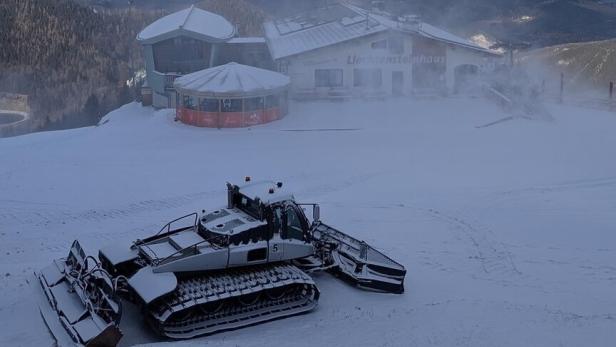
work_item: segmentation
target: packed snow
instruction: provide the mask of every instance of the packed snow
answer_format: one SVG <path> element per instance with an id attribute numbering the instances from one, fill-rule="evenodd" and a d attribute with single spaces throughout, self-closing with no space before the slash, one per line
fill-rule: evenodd
<path id="1" fill-rule="evenodd" d="M 616 114 L 559 105 L 547 105 L 554 119 L 550 122 L 510 117 L 508 121 L 493 123 L 510 116 L 482 100 L 451 98 L 381 102 L 293 103 L 288 118 L 254 128 L 221 130 L 196 128 L 175 122 L 173 110 L 154 111 L 132 103 L 106 116 L 98 127 L 33 134 L 0 140 L 0 314 L 2 346 L 48 346 L 54 344 L 39 315 L 29 284 L 33 272 L 47 265 L 54 258 L 65 256 L 72 241 L 78 238 L 89 254 L 109 243 L 120 244 L 156 232 L 167 221 L 193 211 L 225 205 L 225 181 L 240 181 L 246 174 L 259 179 L 283 180 L 299 201 L 320 202 L 322 220 L 377 247 L 407 267 L 406 292 L 400 296 L 359 291 L 325 273 L 314 276 L 322 294 L 318 309 L 312 313 L 188 341 L 172 342 L 176 345 L 268 346 L 612 346 L 616 338 Z M 145 332 L 128 335 L 122 344 L 153 343 L 154 339 Z M 138 332 L 142 324 L 132 323 Z"/>

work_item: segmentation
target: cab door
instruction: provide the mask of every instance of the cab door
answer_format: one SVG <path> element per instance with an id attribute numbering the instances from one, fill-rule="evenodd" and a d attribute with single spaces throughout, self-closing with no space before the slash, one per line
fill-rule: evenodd
<path id="1" fill-rule="evenodd" d="M 282 232 L 281 236 L 284 241 L 283 258 L 286 260 L 302 258 L 314 254 L 314 248 L 308 237 L 308 227 L 306 218 L 297 205 L 288 205 L 284 207 L 284 212 L 282 220 Z"/>
<path id="2" fill-rule="evenodd" d="M 273 210 L 272 225 L 273 231 L 272 238 L 268 242 L 268 258 L 270 262 L 279 261 L 283 260 L 284 246 L 284 240 L 282 239 L 283 227 L 283 207 L 278 207 Z"/>

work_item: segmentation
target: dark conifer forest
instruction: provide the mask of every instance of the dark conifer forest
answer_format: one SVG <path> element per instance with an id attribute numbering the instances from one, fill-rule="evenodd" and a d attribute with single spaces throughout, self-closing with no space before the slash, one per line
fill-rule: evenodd
<path id="1" fill-rule="evenodd" d="M 2 0 L 0 6 L 0 91 L 28 95 L 36 129 L 56 129 L 95 124 L 101 116 L 125 103 L 133 101 L 137 89 L 128 83 L 143 66 L 141 49 L 136 40 L 137 33 L 154 20 L 168 13 L 167 9 L 143 7 L 111 7 L 91 6 L 72 0 Z M 206 0 L 198 6 L 222 14 L 234 23 L 243 23 L 238 28 L 243 35 L 259 34 L 263 19 L 262 14 L 240 0 Z"/>

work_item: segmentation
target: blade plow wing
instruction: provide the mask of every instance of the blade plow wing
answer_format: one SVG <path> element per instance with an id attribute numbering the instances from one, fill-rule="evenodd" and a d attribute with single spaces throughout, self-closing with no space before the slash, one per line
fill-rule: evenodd
<path id="1" fill-rule="evenodd" d="M 329 261 L 334 265 L 332 271 L 342 276 L 350 282 L 361 288 L 377 291 L 395 293 L 399 294 L 404 292 L 404 280 L 406 273 L 404 266 L 393 260 L 371 246 L 323 223 L 319 222 L 313 228 L 313 236 L 318 240 L 325 244 L 333 245 L 330 253 L 330 257 Z"/>

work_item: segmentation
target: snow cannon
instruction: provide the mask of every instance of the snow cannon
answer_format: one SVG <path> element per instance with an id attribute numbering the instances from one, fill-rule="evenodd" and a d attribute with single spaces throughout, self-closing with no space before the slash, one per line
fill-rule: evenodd
<path id="1" fill-rule="evenodd" d="M 98 259 L 86 255 L 77 241 L 73 243 L 67 258 L 56 260 L 49 266 L 36 274 L 47 299 L 39 305 L 43 318 L 60 345 L 66 340 L 74 345 L 97 346 L 116 346 L 122 336 L 120 321 L 123 303 L 139 306 L 143 319 L 156 334 L 167 339 L 186 339 L 310 312 L 317 308 L 320 292 L 310 274 L 319 271 L 327 271 L 357 287 L 373 291 L 400 294 L 404 292 L 405 267 L 369 245 L 322 222 L 318 204 L 299 204 L 280 182 L 255 182 L 247 178 L 242 186 L 227 183 L 227 202 L 225 206 L 186 215 L 169 222 L 157 232 L 124 246 L 112 245 L 99 250 Z M 312 207 L 311 220 L 306 216 L 305 209 Z M 128 327 L 140 326 L 129 321 Z"/>

